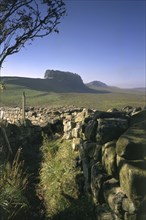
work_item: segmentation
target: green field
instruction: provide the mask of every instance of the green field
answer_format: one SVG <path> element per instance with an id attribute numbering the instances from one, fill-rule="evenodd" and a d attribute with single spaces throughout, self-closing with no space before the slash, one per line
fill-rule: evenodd
<path id="1" fill-rule="evenodd" d="M 146 100 L 145 91 L 143 90 L 136 90 L 112 88 L 107 88 L 106 91 L 101 88 L 97 88 L 97 92 L 93 93 L 59 93 L 44 91 L 40 91 L 28 88 L 28 87 L 11 84 L 6 84 L 6 89 L 2 91 L 0 91 L 0 106 L 6 106 L 11 107 L 20 106 L 21 108 L 22 92 L 25 91 L 26 99 L 26 106 L 45 107 L 58 107 L 66 105 L 74 105 L 79 107 L 83 107 L 96 109 L 103 110 L 107 110 L 110 108 L 116 108 L 120 109 L 128 105 L 133 107 L 137 107 L 139 106 L 144 107 L 146 104 Z"/>

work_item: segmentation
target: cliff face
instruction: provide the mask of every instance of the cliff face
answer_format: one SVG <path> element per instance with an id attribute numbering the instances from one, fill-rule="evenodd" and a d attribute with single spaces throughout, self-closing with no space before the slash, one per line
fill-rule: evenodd
<path id="1" fill-rule="evenodd" d="M 79 75 L 74 73 L 61 71 L 57 70 L 46 70 L 44 77 L 47 81 L 53 85 L 57 86 L 58 90 L 60 88 L 67 90 L 65 91 L 74 91 L 78 92 L 83 91 L 89 90 L 88 89 L 84 84 L 80 76 Z"/>
<path id="2" fill-rule="evenodd" d="M 46 70 L 44 77 L 44 78 L 49 79 L 64 80 L 68 79 L 69 80 L 74 80 L 79 81 L 83 83 L 83 82 L 81 78 L 78 74 L 74 73 L 61 71 L 57 70 Z"/>

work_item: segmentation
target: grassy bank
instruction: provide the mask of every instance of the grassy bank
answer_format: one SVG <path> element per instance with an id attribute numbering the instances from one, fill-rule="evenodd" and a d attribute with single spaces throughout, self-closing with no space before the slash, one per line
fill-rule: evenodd
<path id="1" fill-rule="evenodd" d="M 45 138 L 42 147 L 43 159 L 42 166 L 40 172 L 40 190 L 44 199 L 46 210 L 46 219 L 61 220 L 69 219 L 71 220 L 75 219 L 78 220 L 82 219 L 87 220 L 94 220 L 94 213 L 92 203 L 89 197 L 85 196 L 83 192 L 81 193 L 83 185 L 84 178 L 82 173 L 78 168 L 74 168 L 75 158 L 78 154 L 72 151 L 71 146 L 71 141 L 66 141 L 62 142 L 61 140 L 54 141 L 50 141 Z"/>

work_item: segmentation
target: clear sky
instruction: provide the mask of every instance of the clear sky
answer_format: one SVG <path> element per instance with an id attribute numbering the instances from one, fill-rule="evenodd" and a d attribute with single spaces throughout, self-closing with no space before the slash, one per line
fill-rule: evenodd
<path id="1" fill-rule="evenodd" d="M 68 15 L 61 20 L 61 24 L 58 26 L 60 33 L 58 34 L 54 33 L 45 38 L 35 40 L 32 45 L 28 45 L 17 54 L 8 57 L 5 62 L 1 74 L 3 76 L 22 76 L 38 78 L 43 78 L 46 70 L 49 69 L 68 71 L 79 74 L 85 83 L 96 80 L 101 81 L 109 85 L 118 86 L 122 88 L 130 87 L 142 87 L 146 86 L 145 79 L 146 71 L 145 67 L 146 51 L 145 39 L 146 15 L 146 5 L 144 0 L 65 0 Z"/>

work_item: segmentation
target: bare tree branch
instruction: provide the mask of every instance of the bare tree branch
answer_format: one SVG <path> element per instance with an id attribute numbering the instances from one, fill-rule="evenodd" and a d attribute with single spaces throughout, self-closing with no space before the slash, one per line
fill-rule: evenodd
<path id="1" fill-rule="evenodd" d="M 60 19 L 64 16 L 66 12 L 64 1 L 62 0 L 9 0 L 0 0 L 0 44 L 1 48 L 0 57 L 0 68 L 6 57 L 15 53 L 19 52 L 22 47 L 24 47 L 26 43 L 35 39 L 36 38 L 44 37 L 48 35 L 53 32 L 58 32 L 57 26 L 60 22 Z"/>

